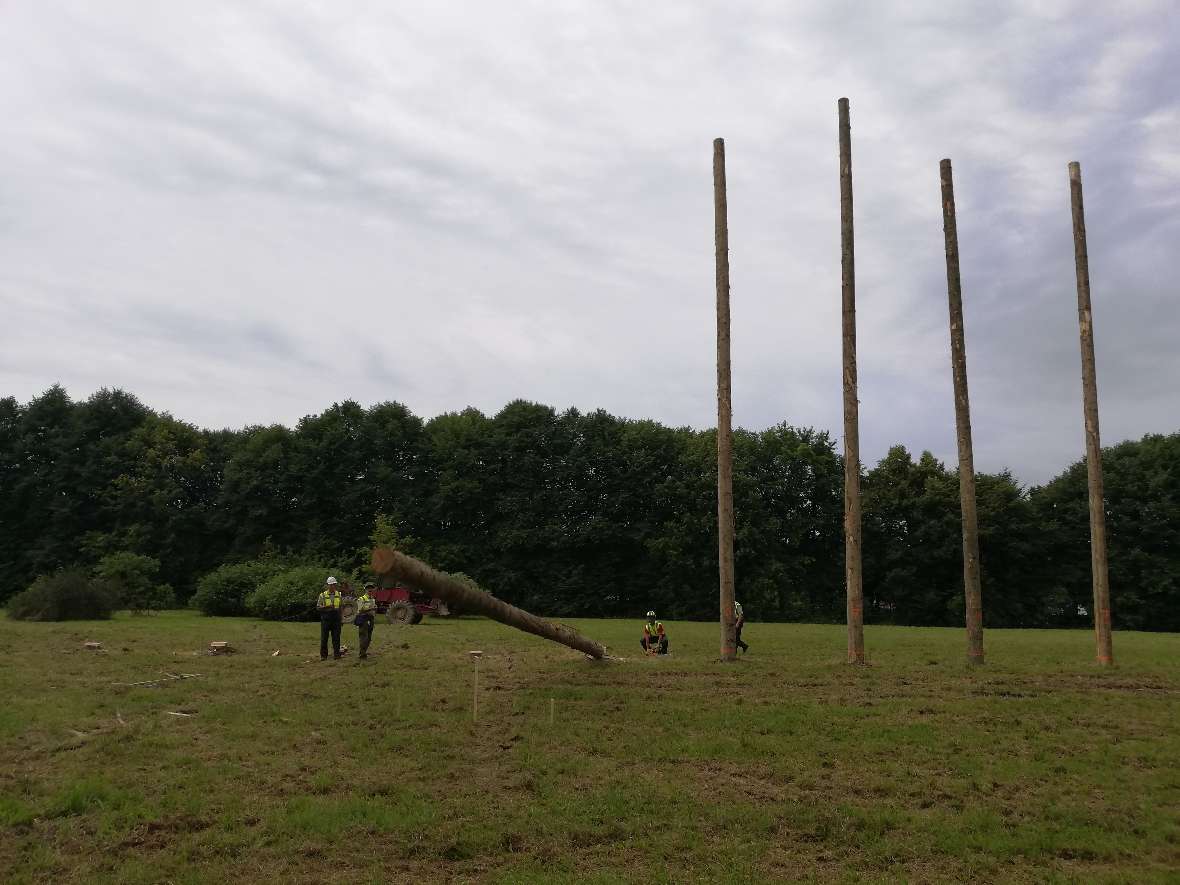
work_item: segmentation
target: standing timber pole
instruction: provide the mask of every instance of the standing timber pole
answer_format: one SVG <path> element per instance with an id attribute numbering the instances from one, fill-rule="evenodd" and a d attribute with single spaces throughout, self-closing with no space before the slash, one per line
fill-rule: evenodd
<path id="1" fill-rule="evenodd" d="M 843 377 L 844 446 L 844 516 L 848 662 L 858 664 L 865 663 L 863 624 L 862 537 L 856 349 L 854 239 L 850 126 L 848 98 L 840 98 L 838 102 L 839 129 L 841 236 Z"/>
<path id="2" fill-rule="evenodd" d="M 734 518 L 732 476 L 732 409 L 730 343 L 730 297 L 725 160 L 724 141 L 719 137 L 713 141 L 717 335 L 717 393 L 718 415 L 717 437 L 718 545 L 720 595 L 721 661 L 735 661 L 736 655 L 734 610 L 735 590 L 734 546 Z"/>
<path id="3" fill-rule="evenodd" d="M 1102 469 L 1088 256 L 1080 166 L 1079 162 L 1071 162 L 1068 167 L 1070 180 L 1082 370 L 1084 416 L 1088 481 L 1094 617 L 1098 663 L 1105 666 L 1113 664 L 1108 566 L 1104 506 L 1104 494 Z"/>
<path id="4" fill-rule="evenodd" d="M 940 172 L 949 309 L 951 355 L 959 462 L 958 466 L 961 504 L 963 566 L 967 643 L 967 659 L 969 664 L 984 663 L 982 608 L 975 481 L 966 361 L 965 336 L 962 302 L 957 226 L 951 160 L 943 159 L 940 163 Z"/>

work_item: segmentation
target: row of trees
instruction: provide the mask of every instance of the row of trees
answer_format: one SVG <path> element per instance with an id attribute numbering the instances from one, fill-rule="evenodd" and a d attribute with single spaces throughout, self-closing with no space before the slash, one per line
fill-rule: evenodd
<path id="1" fill-rule="evenodd" d="M 466 573 L 505 600 L 547 615 L 635 616 L 652 607 L 668 618 L 713 618 L 716 613 L 716 451 L 713 433 L 515 401 L 491 418 L 471 409 L 423 421 L 398 404 L 338 404 L 297 424 L 209 432 L 152 411 L 125 392 L 104 390 L 79 403 L 55 386 L 27 404 L 0 399 L 0 601 L 25 588 L 36 576 L 64 567 L 90 568 L 109 554 L 129 552 L 159 560 L 161 576 L 184 601 L 194 592 L 198 579 L 218 566 L 270 554 L 362 567 L 378 515 L 438 568 Z M 759 432 L 734 433 L 737 596 L 754 618 L 839 622 L 843 617 L 841 506 L 843 464 L 828 433 L 781 425 Z M 990 626 L 1086 626 L 1090 591 L 1085 468 L 1080 461 L 1044 487 L 1024 490 L 1008 472 L 978 476 L 985 619 Z M 927 453 L 916 459 L 899 446 L 863 475 L 865 612 L 868 622 L 962 625 L 962 589 L 957 475 Z M 1180 630 L 1180 434 L 1118 445 L 1105 451 L 1115 623 L 1122 628 Z"/>

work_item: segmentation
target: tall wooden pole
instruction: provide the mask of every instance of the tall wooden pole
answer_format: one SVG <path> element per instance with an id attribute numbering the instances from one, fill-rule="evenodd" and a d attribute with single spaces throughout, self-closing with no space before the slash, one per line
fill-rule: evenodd
<path id="1" fill-rule="evenodd" d="M 1088 479 L 1094 617 L 1098 664 L 1113 665 L 1107 548 L 1104 509 L 1104 498 L 1090 288 L 1082 186 L 1079 162 L 1071 162 L 1068 167 L 1070 180 L 1082 370 L 1084 414 Z"/>
<path id="2" fill-rule="evenodd" d="M 844 515 L 847 637 L 849 663 L 863 664 L 865 660 L 863 626 L 862 543 L 856 349 L 854 246 L 850 124 L 848 98 L 840 98 L 838 102 L 839 129 L 842 284 L 843 397 L 844 421 Z"/>
<path id="3" fill-rule="evenodd" d="M 728 662 L 736 659 L 734 608 L 735 590 L 734 547 L 734 521 L 732 475 L 732 414 L 730 352 L 730 296 L 724 139 L 718 138 L 713 141 L 717 335 L 717 393 L 718 415 L 717 438 L 718 541 L 720 596 L 721 659 Z"/>
<path id="4" fill-rule="evenodd" d="M 951 160 L 943 159 L 940 164 L 940 173 L 948 292 L 951 353 L 959 463 L 959 477 L 962 526 L 963 573 L 965 601 L 968 663 L 981 665 L 984 661 L 982 609 L 975 480 L 966 362 L 964 321 L 963 317 L 956 215 Z"/>

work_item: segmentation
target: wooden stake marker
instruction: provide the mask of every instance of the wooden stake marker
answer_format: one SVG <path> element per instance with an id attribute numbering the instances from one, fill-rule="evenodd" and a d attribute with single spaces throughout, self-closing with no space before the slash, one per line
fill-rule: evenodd
<path id="1" fill-rule="evenodd" d="M 478 703 L 479 673 L 479 664 L 483 654 L 483 651 L 473 650 L 468 653 L 472 660 L 474 665 L 473 698 L 472 716 L 473 722 L 478 721 Z"/>

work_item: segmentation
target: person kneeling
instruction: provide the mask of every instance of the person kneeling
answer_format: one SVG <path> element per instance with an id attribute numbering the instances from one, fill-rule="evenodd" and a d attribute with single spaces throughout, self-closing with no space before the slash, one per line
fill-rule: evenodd
<path id="1" fill-rule="evenodd" d="M 641 644 L 645 652 L 650 655 L 659 654 L 668 654 L 669 642 L 663 624 L 657 620 L 654 611 L 648 611 L 647 620 L 643 627 L 643 633 Z"/>

